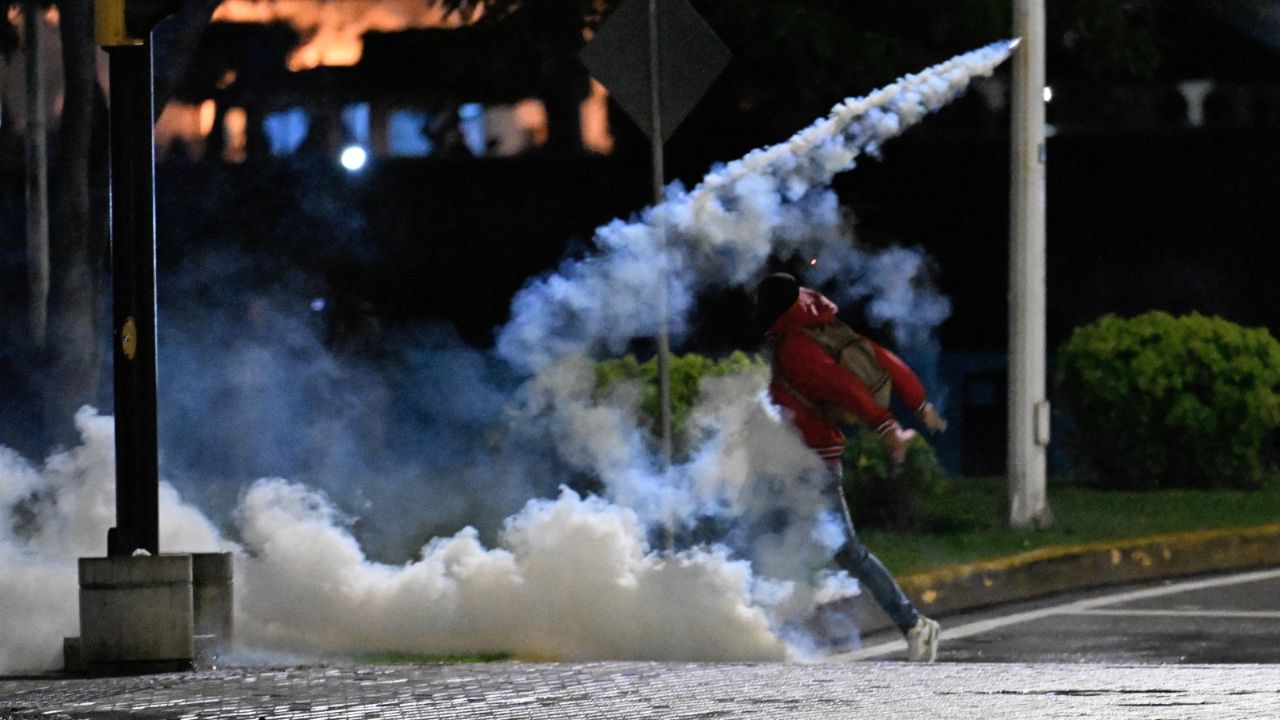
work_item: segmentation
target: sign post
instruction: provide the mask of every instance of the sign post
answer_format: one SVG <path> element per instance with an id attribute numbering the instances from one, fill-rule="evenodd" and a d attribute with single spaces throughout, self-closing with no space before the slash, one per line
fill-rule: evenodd
<path id="1" fill-rule="evenodd" d="M 588 70 L 608 88 L 616 101 L 650 138 L 654 204 L 660 203 L 665 183 L 664 144 L 731 59 L 728 50 L 686 0 L 630 0 L 617 9 L 580 55 Z M 668 289 L 665 277 L 658 291 L 658 351 L 661 437 L 664 458 L 669 464 L 673 454 L 670 401 L 668 306 Z M 659 218 L 659 248 L 666 248 L 667 232 Z"/>

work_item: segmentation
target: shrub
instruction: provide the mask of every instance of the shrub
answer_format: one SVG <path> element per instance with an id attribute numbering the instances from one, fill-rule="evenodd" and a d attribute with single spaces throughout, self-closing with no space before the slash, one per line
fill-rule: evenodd
<path id="1" fill-rule="evenodd" d="M 715 361 L 705 356 L 693 353 L 669 356 L 669 368 L 673 442 L 678 454 L 685 444 L 683 430 L 698 399 L 699 383 L 704 376 L 724 376 L 752 370 L 767 373 L 767 366 L 761 357 L 748 355 L 740 351 Z M 605 391 L 619 381 L 639 381 L 642 385 L 644 393 L 640 408 L 644 416 L 643 420 L 655 438 L 660 437 L 660 400 L 658 384 L 658 370 L 656 357 L 642 363 L 630 354 L 622 358 L 599 361 L 596 367 L 596 391 Z"/>
<path id="2" fill-rule="evenodd" d="M 951 481 L 927 441 L 919 436 L 909 445 L 905 461 L 897 466 L 892 464 L 887 450 L 873 431 L 862 431 L 855 434 L 846 441 L 844 456 L 844 490 L 856 527 L 897 531 L 934 530 L 934 525 L 947 525 L 945 518 L 928 518 L 924 509 L 947 492 Z"/>
<path id="3" fill-rule="evenodd" d="M 1258 488 L 1264 478 L 1260 454 L 1265 436 L 1280 423 L 1280 400 L 1275 389 L 1280 380 L 1280 346 L 1266 329 L 1246 329 L 1222 319 L 1194 314 L 1176 318 L 1164 312 L 1151 312 L 1128 320 L 1109 315 L 1076 330 L 1060 351 L 1056 376 L 1060 399 L 1080 431 L 1069 445 L 1086 460 L 1099 483 L 1118 488 L 1203 487 Z"/>

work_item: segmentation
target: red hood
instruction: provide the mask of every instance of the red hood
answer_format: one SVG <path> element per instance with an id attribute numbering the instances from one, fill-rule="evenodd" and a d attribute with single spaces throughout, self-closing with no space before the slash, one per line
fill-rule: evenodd
<path id="1" fill-rule="evenodd" d="M 780 334 L 790 330 L 823 324 L 830 321 L 837 314 L 838 308 L 834 303 L 817 291 L 807 288 L 801 288 L 799 297 L 775 322 L 769 330 L 769 334 Z"/>

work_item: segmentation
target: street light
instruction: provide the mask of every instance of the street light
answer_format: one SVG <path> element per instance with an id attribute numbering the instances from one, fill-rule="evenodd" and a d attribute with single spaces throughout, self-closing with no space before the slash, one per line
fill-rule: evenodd
<path id="1" fill-rule="evenodd" d="M 343 149 L 340 155 L 339 160 L 340 164 L 348 171 L 353 173 L 359 171 L 364 168 L 367 163 L 368 157 L 368 153 L 363 147 L 356 145 L 352 145 Z"/>

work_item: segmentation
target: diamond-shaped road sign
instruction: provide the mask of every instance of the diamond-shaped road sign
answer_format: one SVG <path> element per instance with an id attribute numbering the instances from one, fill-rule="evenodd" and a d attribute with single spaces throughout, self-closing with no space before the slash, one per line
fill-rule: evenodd
<path id="1" fill-rule="evenodd" d="M 728 49 L 686 0 L 657 0 L 660 119 L 663 143 L 669 138 L 729 62 L 731 55 Z M 650 68 L 650 27 L 648 9 L 649 0 L 627 0 L 608 19 L 580 54 L 581 60 L 595 78 L 605 85 L 622 108 L 651 139 L 653 135 L 652 91 Z"/>

